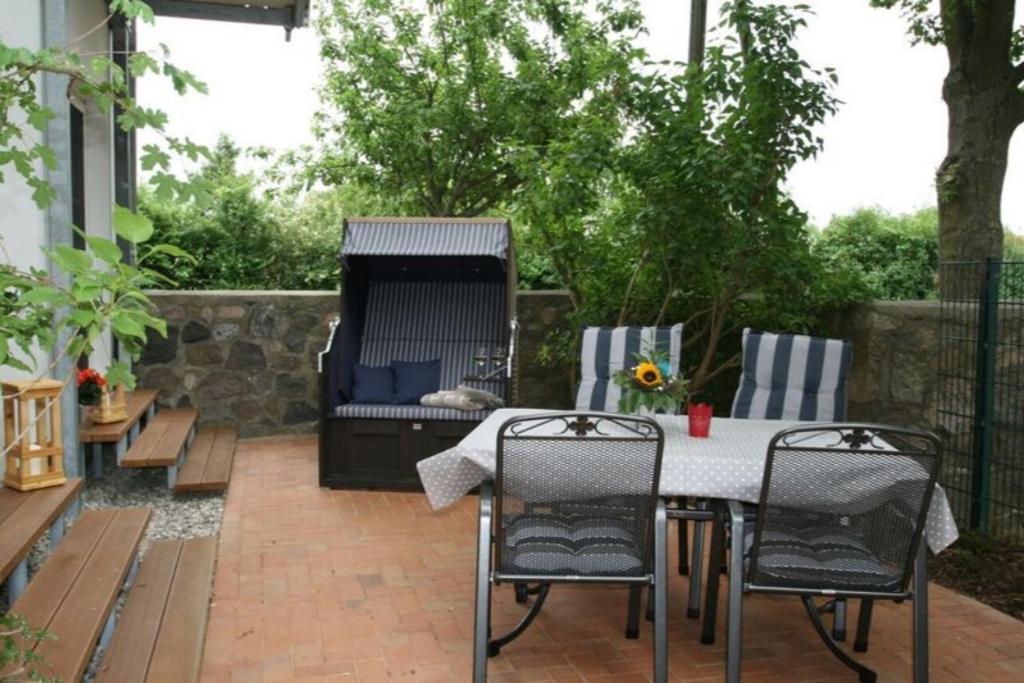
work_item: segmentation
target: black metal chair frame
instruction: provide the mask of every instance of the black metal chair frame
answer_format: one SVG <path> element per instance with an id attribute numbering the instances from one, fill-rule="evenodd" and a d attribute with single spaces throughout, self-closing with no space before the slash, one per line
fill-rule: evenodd
<path id="1" fill-rule="evenodd" d="M 769 482 L 775 450 L 778 444 L 794 434 L 844 429 L 872 433 L 877 429 L 896 437 L 903 435 L 930 442 L 936 459 L 917 522 L 907 563 L 904 567 L 899 591 L 864 591 L 784 588 L 751 583 L 745 569 L 748 556 L 753 567 L 760 542 L 760 533 L 768 493 L 767 486 L 762 486 L 761 498 L 758 504 L 754 539 L 748 555 L 744 547 L 745 534 L 750 523 L 749 509 L 737 500 L 714 501 L 713 524 L 701 641 L 706 644 L 714 644 L 719 586 L 717 563 L 722 561 L 728 531 L 728 569 L 726 683 L 740 683 L 742 632 L 742 595 L 756 593 L 799 596 L 817 634 L 832 654 L 855 672 L 863 683 L 875 683 L 876 674 L 843 651 L 820 619 L 821 609 L 813 602 L 816 597 L 828 598 L 837 607 L 846 605 L 847 599 L 859 599 L 861 604 L 853 650 L 867 652 L 874 600 L 911 601 L 913 608 L 913 683 L 927 683 L 929 676 L 927 561 L 927 544 L 924 538 L 927 515 L 936 486 L 941 456 L 941 442 L 933 433 L 888 426 L 854 423 L 834 423 L 798 427 L 782 431 L 773 437 L 768 449 L 764 482 Z M 894 455 L 906 454 L 896 449 Z"/>
<path id="2" fill-rule="evenodd" d="M 663 431 L 655 421 L 646 418 L 606 413 L 575 411 L 556 415 L 528 415 L 511 418 L 500 427 L 498 432 L 495 481 L 481 483 L 477 555 L 473 669 L 473 680 L 477 683 L 485 683 L 488 657 L 497 655 L 503 647 L 522 634 L 538 615 L 553 583 L 595 583 L 628 584 L 630 589 L 628 606 L 627 635 L 638 630 L 641 607 L 641 590 L 645 584 L 650 589 L 654 626 L 654 682 L 661 683 L 667 682 L 668 664 L 667 598 L 667 527 L 666 504 L 659 494 L 664 442 Z M 610 421 L 620 425 L 643 424 L 658 441 L 651 496 L 653 521 L 641 555 L 644 559 L 643 576 L 604 576 L 510 575 L 495 570 L 500 563 L 500 533 L 502 501 L 501 482 L 505 435 L 514 425 L 531 421 L 553 422 L 558 420 L 564 421 L 566 430 L 575 430 L 577 437 L 606 441 L 623 440 L 600 434 L 589 436 L 598 421 Z M 540 584 L 529 592 L 538 596 L 527 613 L 511 631 L 498 637 L 491 637 L 491 587 L 503 582 L 521 585 Z M 519 439 L 532 437 L 517 435 Z"/>

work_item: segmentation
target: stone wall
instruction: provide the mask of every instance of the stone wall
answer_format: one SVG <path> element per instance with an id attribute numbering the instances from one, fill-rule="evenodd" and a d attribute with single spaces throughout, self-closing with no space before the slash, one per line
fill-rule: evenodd
<path id="1" fill-rule="evenodd" d="M 281 292 L 211 291 L 207 292 L 152 292 L 152 297 L 169 324 L 168 339 L 152 338 L 137 368 L 141 385 L 160 389 L 162 405 L 199 407 L 203 423 L 235 423 L 243 436 L 315 431 L 318 401 L 316 356 L 326 343 L 327 325 L 338 312 L 338 292 Z M 872 302 L 834 318 L 831 334 L 853 339 L 854 359 L 850 388 L 850 418 L 930 428 L 934 426 L 937 376 L 939 303 L 935 302 Z M 554 368 L 537 361 L 550 332 L 574 333 L 563 326 L 571 307 L 566 293 L 559 291 L 520 292 L 517 302 L 520 331 L 518 393 L 520 405 L 558 408 L 571 407 L 575 367 Z"/>
<path id="2" fill-rule="evenodd" d="M 327 324 L 338 312 L 337 292 L 273 292 L 207 291 L 203 292 L 153 292 L 149 293 L 168 323 L 167 339 L 152 335 L 136 369 L 142 386 L 160 389 L 160 404 L 168 406 L 197 406 L 202 424 L 234 423 L 243 436 L 315 431 L 318 414 L 318 389 L 315 358 L 326 342 Z"/>
<path id="3" fill-rule="evenodd" d="M 863 304 L 834 318 L 833 335 L 853 340 L 853 360 L 849 391 L 849 419 L 931 429 L 935 427 L 939 352 L 939 324 L 940 304 L 936 301 L 914 301 L 886 302 L 880 301 Z"/>

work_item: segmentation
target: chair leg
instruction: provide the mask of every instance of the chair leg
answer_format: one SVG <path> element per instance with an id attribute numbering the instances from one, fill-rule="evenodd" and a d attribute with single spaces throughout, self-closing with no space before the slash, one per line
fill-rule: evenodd
<path id="1" fill-rule="evenodd" d="M 927 556 L 927 545 L 926 540 L 922 538 L 920 542 L 914 569 L 913 584 L 913 683 L 926 683 L 929 679 L 929 644 L 928 611 Z"/>
<path id="2" fill-rule="evenodd" d="M 744 545 L 744 521 L 742 504 L 735 501 L 725 501 L 728 508 L 728 518 L 731 531 L 730 546 L 730 565 L 728 595 L 728 608 L 726 674 L 726 683 L 741 683 L 742 632 L 742 615 L 743 607 L 742 600 Z"/>
<path id="3" fill-rule="evenodd" d="M 701 644 L 713 644 L 715 640 L 720 573 L 717 567 L 721 562 L 721 558 L 724 551 L 724 520 L 721 509 L 716 506 L 715 516 L 712 526 L 708 576 L 705 591 L 704 621 L 702 627 Z"/>
<path id="4" fill-rule="evenodd" d="M 706 522 L 694 521 L 693 545 L 691 561 L 690 582 L 690 590 L 686 614 L 687 618 L 698 619 L 700 615 L 700 590 L 702 578 L 703 552 Z M 706 509 L 708 503 L 702 501 L 699 506 Z"/>
<path id="5" fill-rule="evenodd" d="M 801 599 L 816 631 L 820 638 L 833 655 L 845 665 L 857 673 L 861 683 L 875 683 L 877 676 L 874 671 L 864 666 L 852 658 L 837 645 L 822 622 L 818 609 L 815 605 L 812 597 L 802 595 Z"/>
<path id="6" fill-rule="evenodd" d="M 688 520 L 682 519 L 677 520 L 678 548 L 678 575 L 687 575 L 690 569 L 689 558 L 689 545 L 688 532 L 689 524 Z M 685 498 L 680 498 L 677 503 L 681 508 L 685 508 L 687 502 Z"/>
<path id="7" fill-rule="evenodd" d="M 514 583 L 515 599 L 516 603 L 521 604 L 526 604 L 528 601 L 528 586 L 524 583 Z"/>
<path id="8" fill-rule="evenodd" d="M 855 652 L 863 653 L 868 651 L 870 627 L 872 616 L 874 600 L 869 599 L 862 599 L 858 619 L 857 630 L 853 648 Z"/>
<path id="9" fill-rule="evenodd" d="M 625 634 L 627 639 L 638 639 L 639 618 L 641 606 L 641 587 L 638 583 L 629 586 L 629 596 L 627 622 Z"/>
<path id="10" fill-rule="evenodd" d="M 833 608 L 833 626 L 832 635 L 834 640 L 841 642 L 845 640 L 846 636 L 847 608 L 847 603 L 846 599 L 836 599 Z"/>
<path id="11" fill-rule="evenodd" d="M 550 584 L 542 584 L 539 589 L 536 599 L 530 609 L 516 627 L 506 634 L 497 638 L 491 639 L 487 644 L 487 655 L 492 657 L 500 653 L 501 648 L 514 640 L 522 634 L 529 626 L 539 613 L 546 599 L 550 588 Z"/>
<path id="12" fill-rule="evenodd" d="M 667 520 L 664 500 L 659 499 L 655 516 L 654 541 L 654 583 L 652 587 L 654 595 L 654 683 L 667 683 L 668 665 L 667 595 L 668 591 Z"/>
<path id="13" fill-rule="evenodd" d="M 488 642 L 490 633 L 491 591 L 490 575 L 491 565 L 491 544 L 493 505 L 493 497 L 492 486 L 488 481 L 480 485 L 480 501 L 477 556 L 474 635 L 473 676 L 474 683 L 486 683 Z"/>

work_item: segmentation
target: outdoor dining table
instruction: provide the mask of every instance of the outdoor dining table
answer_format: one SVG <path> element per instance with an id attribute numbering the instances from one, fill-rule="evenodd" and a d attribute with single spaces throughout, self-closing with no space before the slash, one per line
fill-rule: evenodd
<path id="1" fill-rule="evenodd" d="M 655 417 L 665 436 L 660 494 L 669 499 L 688 497 L 756 503 L 759 499 L 768 445 L 774 435 L 787 428 L 811 423 L 797 421 L 713 418 L 709 437 L 700 438 L 688 436 L 686 417 L 659 415 Z M 430 505 L 436 510 L 452 505 L 483 482 L 493 480 L 496 467 L 497 434 L 501 425 L 510 418 L 521 415 L 567 412 L 521 408 L 495 410 L 456 446 L 418 462 L 418 472 Z M 925 532 L 928 547 L 935 553 L 941 552 L 958 538 L 954 516 L 944 492 L 938 487 L 932 499 Z M 841 481 L 821 495 L 832 498 L 843 495 L 844 490 L 861 492 L 890 485 L 885 475 L 869 467 L 852 463 Z"/>

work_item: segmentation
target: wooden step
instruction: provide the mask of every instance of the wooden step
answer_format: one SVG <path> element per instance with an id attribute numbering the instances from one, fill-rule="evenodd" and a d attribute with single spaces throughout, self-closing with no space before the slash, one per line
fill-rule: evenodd
<path id="1" fill-rule="evenodd" d="M 79 439 L 81 443 L 115 443 L 124 437 L 129 431 L 148 411 L 157 399 L 158 391 L 154 389 L 137 389 L 128 393 L 126 397 L 126 420 L 104 424 L 94 424 L 79 431 Z"/>
<path id="2" fill-rule="evenodd" d="M 71 682 L 79 680 L 85 671 L 135 559 L 137 550 L 150 516 L 149 508 L 123 508 L 86 511 L 79 518 L 66 537 L 33 578 L 24 593 L 12 606 L 11 611 L 24 616 L 32 627 L 46 629 L 57 638 L 38 643 L 33 651 L 43 659 L 39 671 L 45 676 Z"/>
<path id="3" fill-rule="evenodd" d="M 169 467 L 177 465 L 186 447 L 188 439 L 193 432 L 199 412 L 194 408 L 163 409 L 156 414 L 151 424 L 147 426 L 119 463 L 122 467 Z"/>
<path id="4" fill-rule="evenodd" d="M 198 680 L 205 635 L 216 549 L 215 537 L 153 542 L 142 562 L 140 571 L 126 601 L 109 647 L 101 663 L 95 679 L 98 683 L 133 683 L 173 681 L 182 682 Z"/>
<path id="5" fill-rule="evenodd" d="M 233 427 L 219 426 L 205 428 L 199 431 L 188 453 L 186 461 L 179 470 L 174 489 L 179 492 L 194 491 L 226 490 L 230 479 L 232 464 L 236 447 L 237 433 Z"/>
<path id="6" fill-rule="evenodd" d="M 56 523 L 61 524 L 63 512 L 83 487 L 81 478 L 72 478 L 62 485 L 25 492 L 20 492 L 0 486 L 0 580 L 7 578 L 24 560 L 34 545 L 46 530 Z M 60 525 L 61 534 L 64 528 Z"/>

